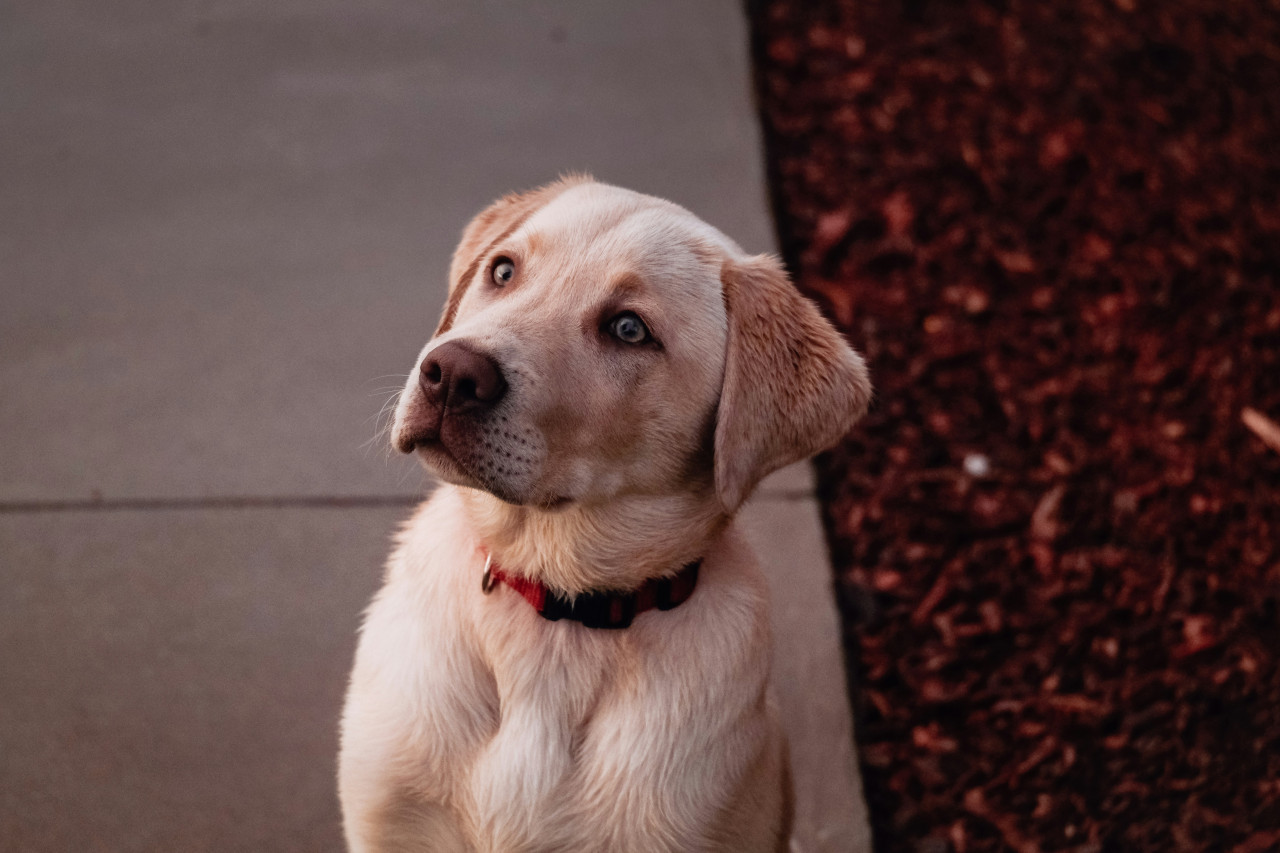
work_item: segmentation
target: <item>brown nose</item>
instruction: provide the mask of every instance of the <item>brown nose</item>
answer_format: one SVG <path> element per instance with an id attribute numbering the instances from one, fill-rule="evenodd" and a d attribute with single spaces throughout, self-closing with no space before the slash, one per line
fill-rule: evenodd
<path id="1" fill-rule="evenodd" d="M 490 407 L 504 396 L 507 386 L 497 363 L 489 356 L 477 351 L 460 341 L 449 341 L 435 348 L 420 365 L 419 383 L 429 404 L 455 412 L 467 409 Z"/>

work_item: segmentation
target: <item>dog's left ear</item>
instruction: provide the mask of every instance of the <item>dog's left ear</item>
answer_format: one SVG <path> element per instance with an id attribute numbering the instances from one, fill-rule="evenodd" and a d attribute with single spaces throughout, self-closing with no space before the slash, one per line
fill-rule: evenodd
<path id="1" fill-rule="evenodd" d="M 765 475 L 790 463 L 803 459 L 838 442 L 867 410 L 872 391 L 865 363 L 810 301 L 796 292 L 780 262 L 770 255 L 726 260 L 721 274 L 729 328 L 725 372 L 716 423 L 714 449 L 715 486 L 721 502 L 728 512 L 736 510 Z"/>

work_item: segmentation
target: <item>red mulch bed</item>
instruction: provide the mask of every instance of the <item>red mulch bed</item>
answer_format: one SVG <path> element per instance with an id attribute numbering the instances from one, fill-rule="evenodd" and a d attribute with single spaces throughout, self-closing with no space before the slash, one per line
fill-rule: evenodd
<path id="1" fill-rule="evenodd" d="M 871 362 L 879 402 L 854 435 L 818 463 L 825 522 L 838 574 L 865 783 L 879 853 L 1280 851 L 1280 455 L 1241 421 L 1247 408 L 1280 421 L 1280 11 L 1273 2 L 866 0 L 841 4 L 768 0 L 748 4 L 772 193 L 783 252 L 803 291 L 819 300 Z"/>

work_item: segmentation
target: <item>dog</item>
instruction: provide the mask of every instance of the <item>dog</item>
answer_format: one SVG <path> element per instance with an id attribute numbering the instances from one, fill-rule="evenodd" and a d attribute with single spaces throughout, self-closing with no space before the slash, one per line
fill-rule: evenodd
<path id="1" fill-rule="evenodd" d="M 732 518 L 762 476 L 838 442 L 866 410 L 872 393 L 864 361 L 792 284 L 773 256 L 749 256 L 725 235 L 671 202 L 575 176 L 492 203 L 467 226 L 452 260 L 446 306 L 397 403 L 392 446 L 415 455 L 443 482 L 405 525 L 363 624 L 341 724 L 339 787 L 347 844 L 352 851 L 780 851 L 789 843 L 790 789 L 785 739 L 769 697 L 770 635 L 766 582 Z"/>

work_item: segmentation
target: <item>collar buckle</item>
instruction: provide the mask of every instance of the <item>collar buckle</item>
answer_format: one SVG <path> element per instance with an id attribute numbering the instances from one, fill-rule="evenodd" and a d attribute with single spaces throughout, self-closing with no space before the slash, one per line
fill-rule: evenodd
<path id="1" fill-rule="evenodd" d="M 493 559 L 491 554 L 487 554 L 481 581 L 482 592 L 488 596 L 497 584 L 497 580 L 494 576 L 492 570 Z"/>

